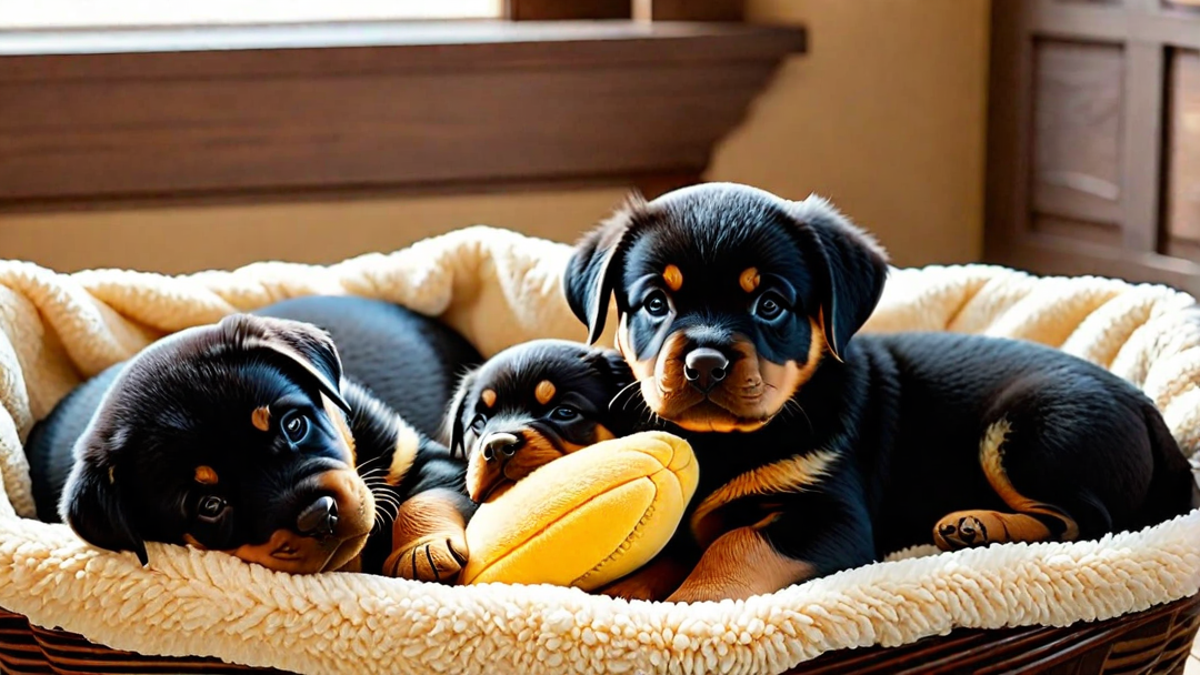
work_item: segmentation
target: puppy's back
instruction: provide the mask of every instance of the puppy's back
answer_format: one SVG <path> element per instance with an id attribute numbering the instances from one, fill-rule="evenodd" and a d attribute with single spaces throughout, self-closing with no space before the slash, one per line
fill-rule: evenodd
<path id="1" fill-rule="evenodd" d="M 38 517 L 45 522 L 60 522 L 57 506 L 60 493 L 72 468 L 74 443 L 83 433 L 108 390 L 126 364 L 117 363 L 85 382 L 67 394 L 53 409 L 48 416 L 34 425 L 24 445 L 32 479 L 32 490 Z"/>
<path id="2" fill-rule="evenodd" d="M 461 374 L 482 361 L 480 354 L 464 337 L 441 322 L 391 303 L 356 297 L 330 296 L 311 296 L 280 302 L 253 313 L 265 316 L 302 321 L 313 324 L 328 331 L 339 351 L 345 375 L 364 387 L 397 412 L 413 427 L 432 438 L 437 438 L 444 414 Z"/>

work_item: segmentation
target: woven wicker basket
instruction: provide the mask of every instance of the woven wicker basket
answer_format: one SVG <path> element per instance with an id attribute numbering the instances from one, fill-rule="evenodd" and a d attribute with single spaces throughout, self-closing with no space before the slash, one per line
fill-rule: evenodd
<path id="1" fill-rule="evenodd" d="M 789 672 L 799 674 L 833 674 L 974 673 L 978 675 L 1021 672 L 1122 675 L 1182 674 L 1200 624 L 1200 595 L 1195 596 L 1115 619 L 1063 628 L 1029 627 L 994 630 L 960 630 L 943 637 L 930 637 L 902 647 L 849 650 L 828 653 Z M 236 666 L 211 659 L 189 659 L 145 656 L 98 646 L 73 633 L 31 626 L 23 616 L 0 610 L 0 671 L 7 674 L 108 675 L 114 673 L 279 673 L 284 671 Z"/>
<path id="2" fill-rule="evenodd" d="M 705 672 L 695 620 L 674 608 L 642 602 L 619 608 L 662 644 L 654 646 L 608 631 L 602 653 L 571 632 L 580 623 L 546 623 L 543 616 L 570 606 L 582 622 L 614 608 L 572 589 L 415 587 L 351 574 L 328 584 L 351 601 L 345 618 L 334 612 L 324 578 L 272 579 L 223 556 L 164 546 L 153 570 L 84 548 L 63 529 L 18 518 L 30 514 L 15 430 L 30 425 L 46 406 L 85 377 L 130 354 L 154 336 L 217 319 L 232 308 L 251 309 L 286 296 L 343 291 L 393 301 L 444 319 L 472 339 L 485 355 L 536 336 L 578 337 L 580 326 L 563 301 L 558 284 L 568 247 L 487 228 L 470 228 L 385 256 L 368 256 L 321 269 L 268 263 L 235 272 L 171 278 L 112 271 L 66 276 L 14 262 L 0 262 L 0 425 L 0 467 L 8 499 L 0 504 L 0 673 L 137 673 L 270 672 L 197 657 L 175 658 L 113 650 L 85 639 L 158 654 L 216 654 L 241 662 L 313 673 L 469 668 L 476 672 L 519 672 L 531 663 L 547 674 L 561 671 L 550 659 L 568 653 L 598 659 L 590 670 L 605 671 L 607 664 L 658 672 L 662 659 L 690 658 L 681 670 Z M 884 575 L 878 566 L 850 571 L 839 581 L 821 580 L 740 606 L 698 609 L 697 614 L 731 631 L 752 623 L 797 637 L 732 643 L 740 670 L 842 673 L 966 672 L 1181 673 L 1200 621 L 1200 558 L 1191 547 L 1200 515 L 1142 532 L 1119 536 L 1118 546 L 1082 541 L 1056 549 L 961 552 L 935 562 L 904 561 Z M 992 266 L 897 270 L 867 330 L 953 330 L 1037 340 L 1102 364 L 1143 388 L 1157 403 L 1190 453 L 1200 447 L 1200 310 L 1192 297 L 1165 289 L 1097 279 L 1038 279 Z M 276 598 L 271 621 L 248 633 L 239 626 L 248 613 L 236 598 Z M 464 627 L 433 634 L 441 610 L 458 611 Z M 1015 582 L 1028 603 L 1009 603 L 995 584 Z M 920 602 L 959 582 L 953 603 Z M 157 592 L 153 621 L 141 615 L 146 588 Z M 525 638 L 526 616 L 546 633 L 543 641 Z M 900 613 L 873 609 L 909 597 Z M 343 619 L 350 636 L 328 628 L 333 618 Z M 542 648 L 548 639 L 560 647 L 554 655 Z M 1079 567 L 1061 565 L 1064 550 Z M 847 648 L 879 643 L 904 646 Z M 522 611 L 521 622 L 503 620 Z"/>

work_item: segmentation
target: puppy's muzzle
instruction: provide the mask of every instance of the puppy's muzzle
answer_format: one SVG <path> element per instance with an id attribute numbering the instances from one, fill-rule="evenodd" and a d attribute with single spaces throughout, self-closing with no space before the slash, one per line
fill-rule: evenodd
<path id="1" fill-rule="evenodd" d="M 320 497 L 301 512 L 297 520 L 297 531 L 303 536 L 332 536 L 338 523 L 338 511 L 337 502 L 330 496 L 326 495 Z"/>
<path id="2" fill-rule="evenodd" d="M 514 463 L 518 453 L 525 444 L 525 437 L 523 433 L 496 432 L 485 435 L 479 442 L 477 451 L 470 461 L 468 469 L 467 486 L 470 498 L 478 504 L 487 501 L 501 486 L 517 478 L 509 475 L 509 464 Z"/>
<path id="3" fill-rule="evenodd" d="M 297 491 L 307 495 L 290 526 L 274 531 L 266 542 L 241 546 L 228 552 L 246 561 L 260 564 L 270 569 L 294 573 L 311 573 L 336 570 L 351 562 L 361 551 L 375 522 L 375 504 L 373 496 L 359 476 L 349 467 L 321 471 L 305 479 L 296 487 Z"/>
<path id="4" fill-rule="evenodd" d="M 498 461 L 504 462 L 512 458 L 523 443 L 523 439 L 514 434 L 508 433 L 494 433 L 485 438 L 481 450 L 484 459 L 489 462 Z"/>
<path id="5" fill-rule="evenodd" d="M 518 423 L 507 428 L 486 432 L 475 445 L 468 464 L 466 483 L 469 496 L 475 503 L 482 503 L 496 497 L 513 484 L 527 476 L 538 468 L 564 455 L 560 440 L 553 439 L 537 428 Z"/>
<path id="6" fill-rule="evenodd" d="M 727 377 L 730 363 L 728 358 L 718 350 L 706 346 L 690 350 L 685 357 L 684 377 L 687 382 L 702 393 L 707 394 Z"/>

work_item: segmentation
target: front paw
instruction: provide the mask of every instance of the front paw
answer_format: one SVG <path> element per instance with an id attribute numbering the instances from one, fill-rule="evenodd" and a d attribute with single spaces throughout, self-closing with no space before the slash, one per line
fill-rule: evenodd
<path id="1" fill-rule="evenodd" d="M 465 538 L 460 532 L 429 535 L 393 552 L 386 560 L 383 567 L 383 573 L 388 576 L 430 582 L 455 584 L 468 559 L 468 551 Z"/>
<path id="2" fill-rule="evenodd" d="M 945 516 L 934 526 L 934 540 L 939 549 L 946 551 L 952 551 L 970 547 L 983 546 L 991 543 L 988 526 L 983 516 L 984 512 L 960 511 Z"/>

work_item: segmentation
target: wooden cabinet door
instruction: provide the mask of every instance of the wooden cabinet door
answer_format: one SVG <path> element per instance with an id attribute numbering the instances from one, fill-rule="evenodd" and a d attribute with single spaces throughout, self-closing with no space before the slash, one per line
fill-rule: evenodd
<path id="1" fill-rule="evenodd" d="M 993 0 L 985 259 L 1042 274 L 1094 274 L 1165 283 L 1200 294 L 1200 0 Z"/>

